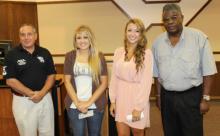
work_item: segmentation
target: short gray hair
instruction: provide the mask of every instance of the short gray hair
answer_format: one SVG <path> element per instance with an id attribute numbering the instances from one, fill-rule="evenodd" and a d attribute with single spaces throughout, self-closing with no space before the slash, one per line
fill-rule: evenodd
<path id="1" fill-rule="evenodd" d="M 21 29 L 22 28 L 26 26 L 29 26 L 33 29 L 34 33 L 37 33 L 37 29 L 36 28 L 33 24 L 25 23 L 21 25 L 19 29 L 19 34 Z"/>
<path id="2" fill-rule="evenodd" d="M 175 10 L 182 14 L 182 12 L 180 6 L 176 4 L 172 3 L 170 3 L 166 4 L 163 8 L 163 13 L 167 11 L 174 10 Z"/>

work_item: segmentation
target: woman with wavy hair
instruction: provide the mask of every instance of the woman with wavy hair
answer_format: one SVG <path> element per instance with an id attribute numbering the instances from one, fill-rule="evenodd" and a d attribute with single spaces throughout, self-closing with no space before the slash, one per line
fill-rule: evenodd
<path id="1" fill-rule="evenodd" d="M 67 53 L 65 58 L 64 67 L 64 83 L 67 91 L 67 95 L 65 99 L 65 104 L 70 124 L 70 128 L 72 129 L 74 136 L 85 136 L 87 132 L 85 129 L 88 128 L 88 136 L 100 136 L 100 133 L 104 110 L 106 103 L 106 98 L 105 91 L 107 87 L 107 68 L 106 63 L 104 57 L 102 53 L 97 51 L 95 47 L 94 36 L 91 30 L 88 26 L 81 26 L 75 31 L 74 42 L 74 47 L 75 49 Z"/>
<path id="2" fill-rule="evenodd" d="M 115 50 L 113 61 L 113 65 L 111 79 L 109 89 L 109 95 L 111 103 L 110 110 L 111 115 L 115 118 L 117 130 L 119 136 L 129 136 L 131 131 L 134 136 L 144 136 L 144 128 L 145 128 L 150 126 L 149 111 L 149 97 L 151 89 L 152 81 L 153 63 L 153 59 L 151 50 L 146 48 L 147 40 L 145 36 L 145 29 L 144 25 L 142 21 L 138 19 L 131 19 L 126 25 L 125 29 L 125 33 L 124 46 L 119 48 Z"/>

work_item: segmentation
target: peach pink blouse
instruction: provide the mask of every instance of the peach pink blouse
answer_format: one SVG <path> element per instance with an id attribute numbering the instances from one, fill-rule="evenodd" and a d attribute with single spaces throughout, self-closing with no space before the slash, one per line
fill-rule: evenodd
<path id="1" fill-rule="evenodd" d="M 111 103 L 116 103 L 115 118 L 116 121 L 125 123 L 131 127 L 135 128 L 142 129 L 146 127 L 150 127 L 149 108 L 150 110 L 149 97 L 150 93 L 152 84 L 153 64 L 153 59 L 151 50 L 147 49 L 145 52 L 145 58 L 142 69 L 141 68 L 137 74 L 136 67 L 136 65 L 134 61 L 134 57 L 129 61 L 124 61 L 125 53 L 124 47 L 122 47 L 117 49 L 116 50 L 114 54 L 112 72 L 111 79 L 109 89 L 109 95 Z M 134 122 L 130 122 L 126 120 L 126 116 L 131 114 L 134 109 L 138 110 L 143 111 L 144 115 L 144 118 L 139 121 Z"/>

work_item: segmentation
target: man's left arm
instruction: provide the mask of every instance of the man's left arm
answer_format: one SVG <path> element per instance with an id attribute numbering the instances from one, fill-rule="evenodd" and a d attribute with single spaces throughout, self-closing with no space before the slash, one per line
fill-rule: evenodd
<path id="1" fill-rule="evenodd" d="M 203 79 L 203 94 L 202 99 L 200 105 L 200 112 L 203 114 L 209 111 L 209 105 L 207 100 L 203 98 L 208 97 L 210 97 L 210 93 L 214 78 L 214 75 L 209 75 L 211 76 L 204 76 Z"/>
<path id="2" fill-rule="evenodd" d="M 209 75 L 211 76 L 204 76 L 203 79 L 203 95 L 210 95 L 211 88 L 213 83 L 214 77 L 214 75 Z"/>
<path id="3" fill-rule="evenodd" d="M 208 102 L 210 98 L 210 94 L 212 85 L 214 80 L 214 76 L 217 72 L 215 61 L 210 44 L 208 38 L 206 38 L 204 42 L 204 45 L 201 52 L 202 67 L 203 83 L 203 94 L 200 105 L 200 110 L 202 114 L 208 112 L 209 110 L 209 106 Z"/>

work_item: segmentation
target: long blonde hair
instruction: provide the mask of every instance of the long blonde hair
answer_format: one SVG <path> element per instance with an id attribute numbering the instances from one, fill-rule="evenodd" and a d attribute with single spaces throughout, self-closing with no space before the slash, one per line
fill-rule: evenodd
<path id="1" fill-rule="evenodd" d="M 89 51 L 88 63 L 91 69 L 92 73 L 92 78 L 95 84 L 98 85 L 100 84 L 100 80 L 99 77 L 101 73 L 101 63 L 98 50 L 95 47 L 95 38 L 93 33 L 89 27 L 84 25 L 81 26 L 76 29 L 76 31 L 74 37 L 74 48 L 77 49 L 76 40 L 76 36 L 78 33 L 85 32 L 87 34 L 89 41 L 90 44 Z"/>
<path id="2" fill-rule="evenodd" d="M 140 38 L 135 49 L 134 54 L 136 67 L 137 73 L 143 66 L 143 62 L 145 58 L 144 59 L 145 53 L 145 51 L 147 43 L 147 39 L 145 35 L 145 27 L 143 23 L 140 19 L 134 18 L 135 19 L 130 19 L 127 23 L 125 29 L 124 48 L 125 46 L 125 60 L 129 59 L 128 58 L 127 53 L 128 55 L 127 42 L 127 38 L 126 34 L 127 28 L 129 24 L 135 24 L 138 28 L 140 32 Z"/>

